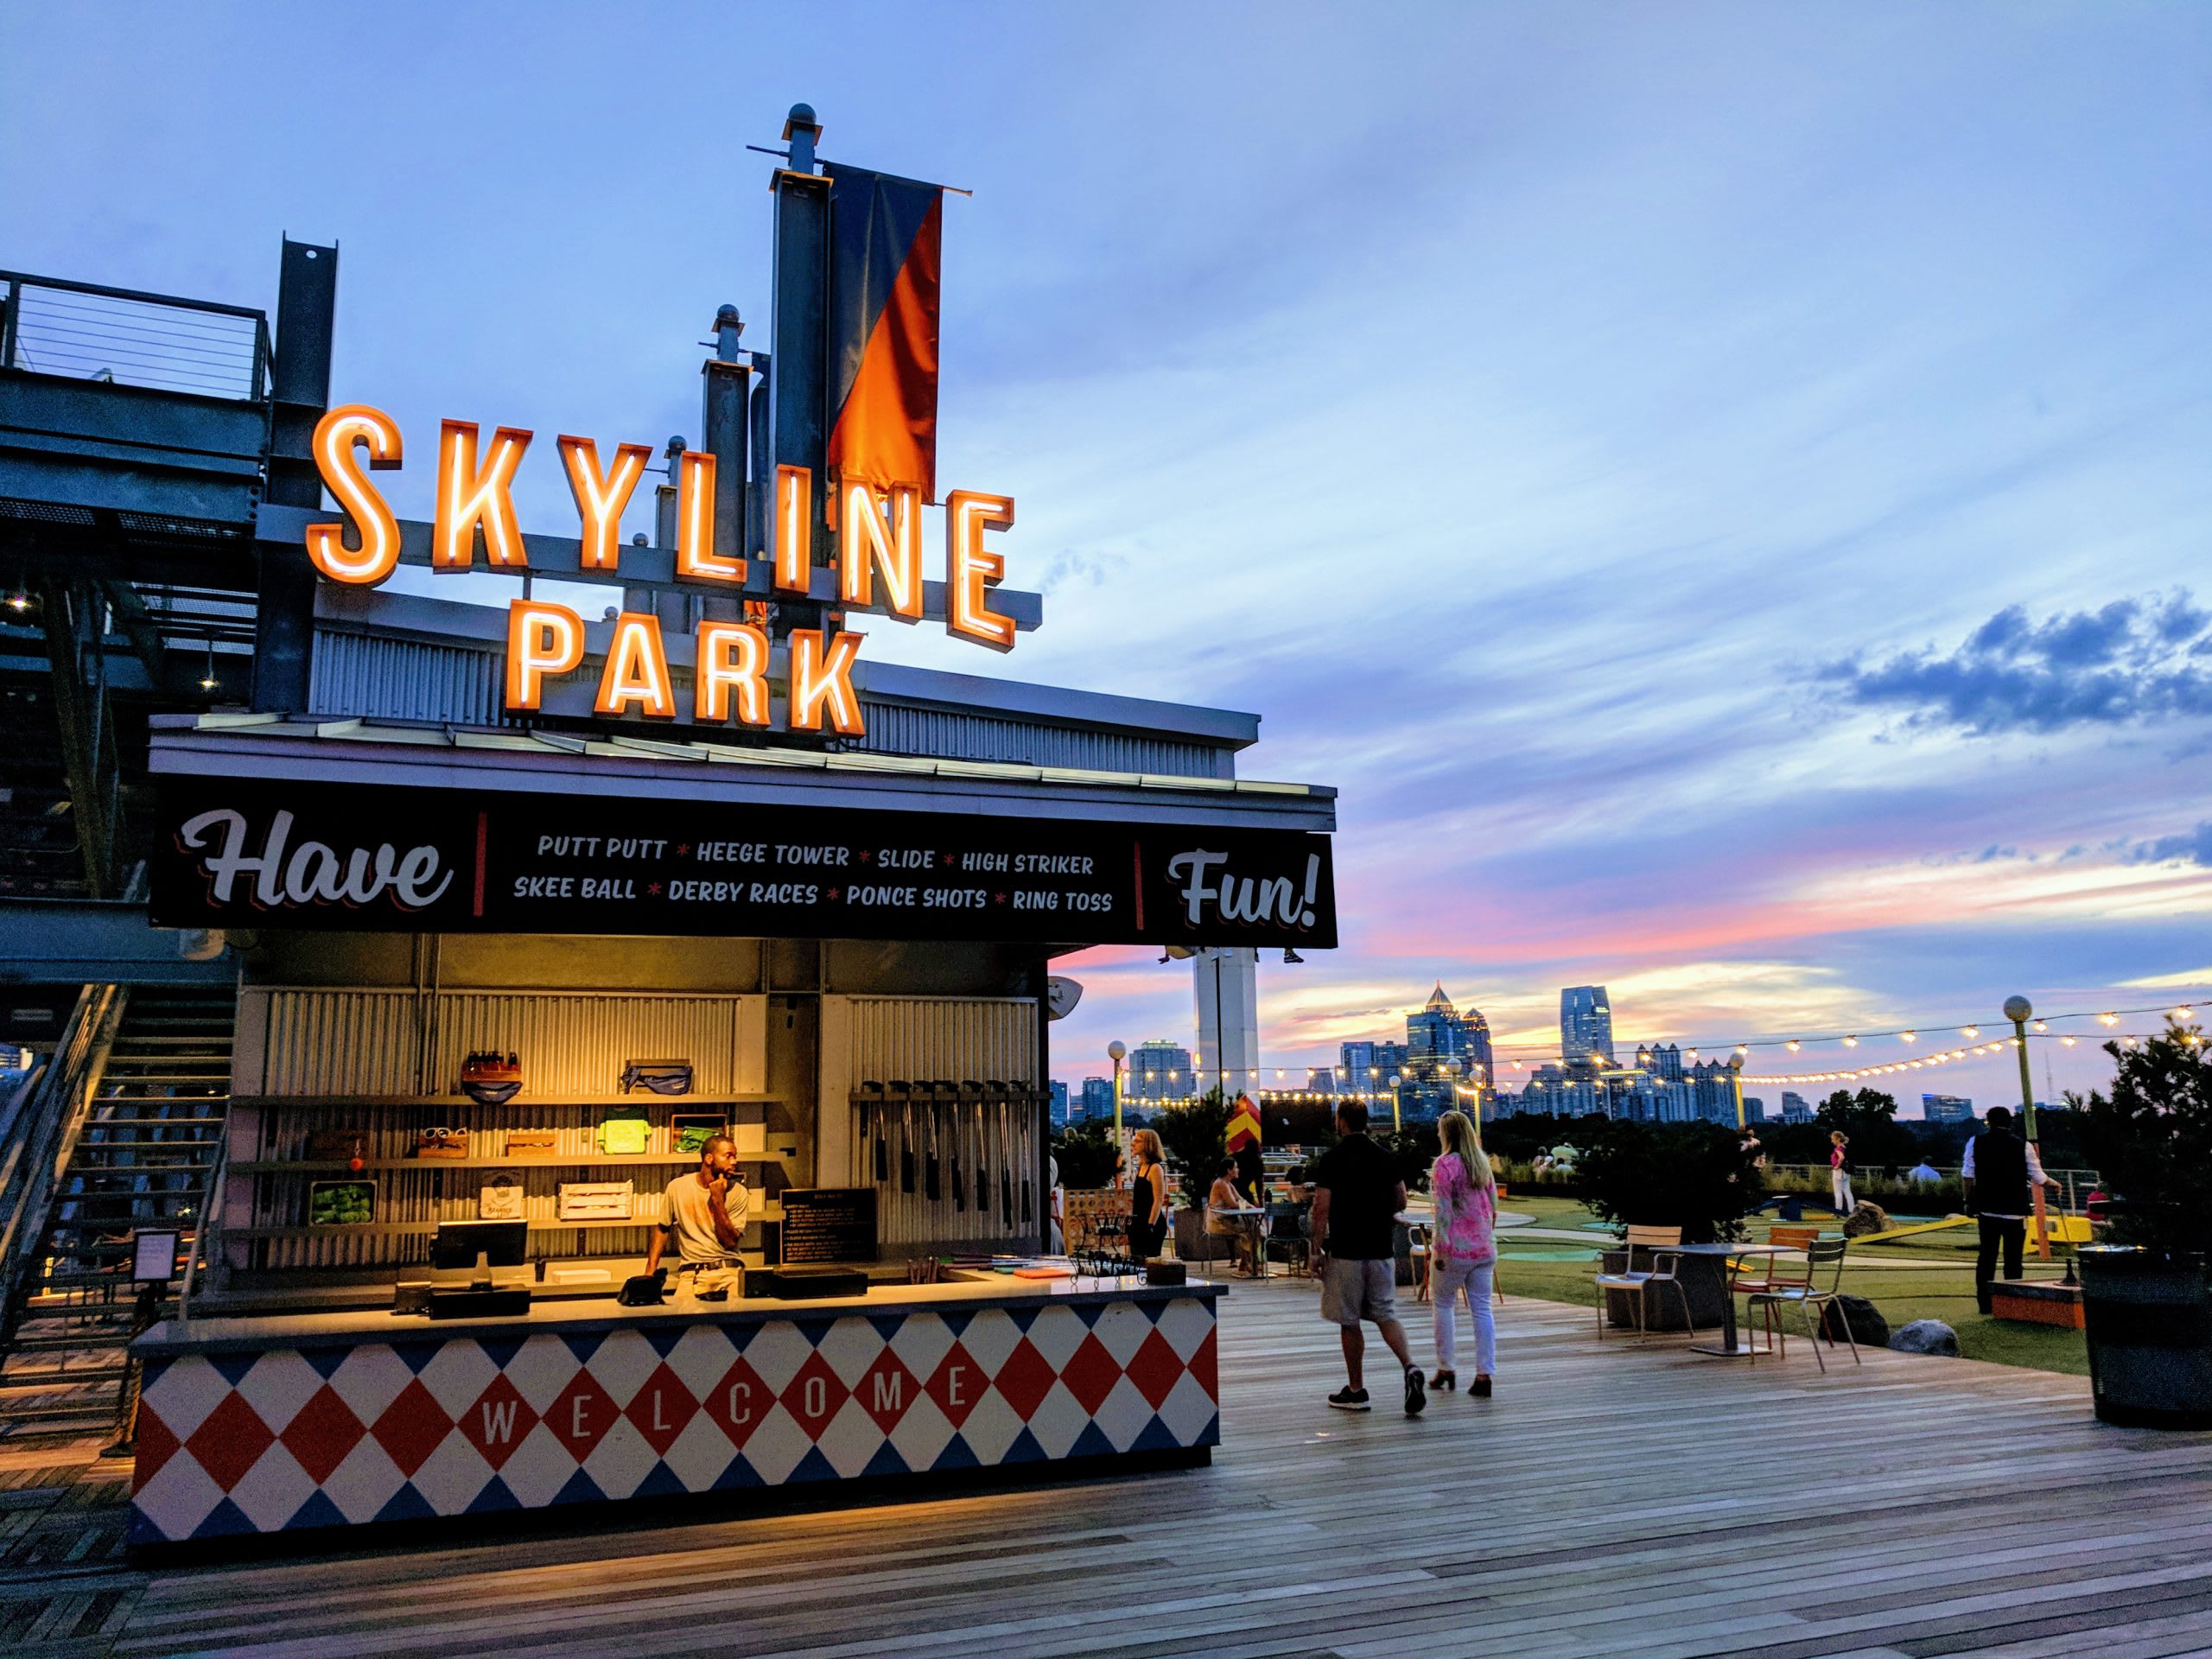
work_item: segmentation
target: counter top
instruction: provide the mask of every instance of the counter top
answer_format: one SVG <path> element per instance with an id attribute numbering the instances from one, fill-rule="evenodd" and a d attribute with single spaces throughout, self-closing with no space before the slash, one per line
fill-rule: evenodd
<path id="1" fill-rule="evenodd" d="M 889 1284 L 872 1287 L 862 1295 L 791 1300 L 759 1296 L 714 1303 L 680 1293 L 657 1307 L 625 1308 L 613 1297 L 545 1299 L 518 1318 L 436 1319 L 375 1310 L 162 1321 L 131 1344 L 132 1353 L 142 1358 L 189 1353 L 256 1351 L 276 1348 L 332 1348 L 372 1343 L 412 1344 L 467 1338 L 597 1332 L 620 1328 L 753 1323 L 985 1306 L 1160 1301 L 1193 1298 L 1212 1302 L 1228 1287 L 1197 1281 L 1179 1286 L 1148 1286 L 1138 1276 L 1019 1281 L 997 1273 L 974 1273 L 933 1285 Z"/>

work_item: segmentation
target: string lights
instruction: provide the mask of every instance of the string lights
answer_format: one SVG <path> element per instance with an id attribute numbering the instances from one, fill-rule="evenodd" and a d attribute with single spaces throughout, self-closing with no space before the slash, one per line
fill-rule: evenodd
<path id="1" fill-rule="evenodd" d="M 1744 1087 L 1855 1083 L 1989 1058 L 2018 1048 L 2022 1039 L 2013 1035 L 1985 1037 L 1976 1023 L 1945 1026 L 1926 1021 L 1894 1030 L 1681 1045 L 1685 1063 L 1734 1071 Z M 1216 1077 L 1225 1092 L 1241 1088 L 1262 1101 L 1391 1100 L 1396 1084 L 1414 1080 L 1408 1071 L 1370 1068 L 1365 1088 L 1285 1088 L 1286 1068 L 1256 1066 L 1228 1071 L 1191 1071 L 1186 1093 L 1184 1071 L 1129 1071 L 1127 1097 L 1163 1106 L 1194 1103 L 1202 1086 Z M 2029 1021 L 2027 1030 L 2069 1049 L 2081 1046 L 2081 1034 L 2052 1032 L 2054 1024 L 2093 1020 L 2103 1031 L 2086 1033 L 2133 1051 L 2164 1033 L 2115 1031 L 2127 1014 L 2156 1014 L 2185 1026 L 2197 1019 L 2194 1003 L 2056 1014 Z M 1911 1052 L 1891 1061 L 1858 1058 L 1833 1068 L 1800 1072 L 1753 1074 L 1748 1065 L 1754 1050 L 1777 1048 L 1795 1056 L 1811 1047 L 1834 1044 L 1854 1052 L 1883 1039 L 1894 1039 Z M 1461 1090 L 1484 1084 L 1519 1087 L 1532 1068 L 1565 1064 L 1556 1049 L 1523 1048 L 1517 1053 L 1503 1043 L 1495 1046 L 1490 1074 L 1473 1078 L 1439 1077 Z M 1914 1046 L 1932 1031 L 1955 1031 L 1966 1042 L 1939 1051 Z M 2180 1039 L 2189 1047 L 2202 1048 L 2207 1040 L 2201 1032 L 2187 1031 Z M 1263 1090 L 1261 1078 L 1271 1068 L 1277 1087 Z M 1172 1091 L 1153 1093 L 1164 1076 Z M 1314 1072 L 1337 1071 L 1333 1066 L 1306 1067 Z"/>

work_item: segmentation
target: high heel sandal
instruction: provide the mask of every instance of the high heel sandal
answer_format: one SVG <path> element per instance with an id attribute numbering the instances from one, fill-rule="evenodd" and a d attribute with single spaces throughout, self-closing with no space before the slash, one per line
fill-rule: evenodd
<path id="1" fill-rule="evenodd" d="M 1478 1376 L 1473 1380 L 1470 1391 L 1474 1397 L 1491 1398 L 1492 1392 L 1492 1379 L 1488 1376 Z"/>
<path id="2" fill-rule="evenodd" d="M 1440 1369 L 1430 1380 L 1429 1386 L 1432 1389 L 1457 1391 L 1456 1372 L 1449 1369 Z"/>

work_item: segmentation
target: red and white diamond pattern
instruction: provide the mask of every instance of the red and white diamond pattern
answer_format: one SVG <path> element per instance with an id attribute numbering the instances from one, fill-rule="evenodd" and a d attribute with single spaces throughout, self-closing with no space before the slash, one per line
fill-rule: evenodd
<path id="1" fill-rule="evenodd" d="M 153 1360 L 145 1368 L 134 1493 L 133 1541 L 171 1541 L 930 1470 L 1211 1446 L 1219 1440 L 1215 1313 L 1210 1299 L 1179 1297 L 664 1326 L 497 1340 L 465 1336 Z"/>

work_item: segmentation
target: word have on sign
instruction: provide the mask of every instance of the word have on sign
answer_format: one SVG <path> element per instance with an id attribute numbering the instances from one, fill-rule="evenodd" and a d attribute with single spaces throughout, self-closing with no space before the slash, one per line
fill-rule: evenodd
<path id="1" fill-rule="evenodd" d="M 321 479 L 353 522 L 309 524 L 303 537 L 310 562 L 329 581 L 378 586 L 397 569 L 402 543 L 399 520 L 368 474 L 401 467 L 404 444 L 397 422 L 377 408 L 353 404 L 332 409 L 317 423 L 312 448 Z M 530 565 L 511 492 L 532 433 L 499 426 L 486 446 L 475 423 L 442 420 L 430 568 L 452 573 L 472 570 L 480 535 L 490 569 L 524 572 Z M 842 528 L 837 602 L 915 623 L 924 615 L 919 490 L 840 476 L 830 505 Z M 1015 621 L 989 607 L 989 590 L 1004 577 L 1003 556 L 984 545 L 984 533 L 1012 527 L 1015 505 L 1008 497 L 954 490 L 945 498 L 944 623 L 950 634 L 1001 652 L 1014 645 Z M 703 620 L 696 629 L 693 721 L 766 728 L 771 722 L 769 637 L 753 623 Z M 563 435 L 556 439 L 582 525 L 580 565 L 589 572 L 619 570 L 621 518 L 652 458 L 647 446 L 622 442 L 605 466 L 594 440 Z M 841 630 L 792 629 L 788 635 L 789 728 L 861 735 L 865 727 L 850 676 L 861 636 Z M 509 606 L 504 702 L 510 710 L 539 709 L 547 679 L 580 668 L 586 652 L 585 621 L 573 608 L 550 601 L 516 599 Z M 594 706 L 599 715 L 675 718 L 677 702 L 657 616 L 625 611 L 615 617 Z M 675 574 L 678 580 L 741 588 L 748 577 L 746 560 L 715 554 L 715 457 L 710 451 L 683 450 L 677 458 L 677 518 Z M 810 468 L 779 464 L 775 470 L 772 583 L 778 592 L 811 592 L 814 477 Z"/>

